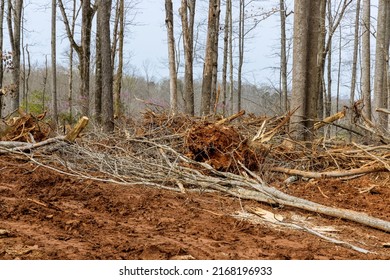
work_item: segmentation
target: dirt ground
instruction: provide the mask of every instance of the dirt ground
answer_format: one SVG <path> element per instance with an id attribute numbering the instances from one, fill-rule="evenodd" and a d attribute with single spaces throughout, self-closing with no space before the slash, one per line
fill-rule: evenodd
<path id="1" fill-rule="evenodd" d="M 0 155 L 0 259 L 188 259 L 325 259 L 390 259 L 390 234 L 354 223 L 288 207 L 276 208 L 253 201 L 247 201 L 214 192 L 190 192 L 182 193 L 143 187 L 121 186 L 64 176 L 29 162 Z M 309 181 L 298 181 L 286 187 L 280 187 L 284 192 L 327 205 L 360 211 L 390 222 L 390 173 L 377 173 L 351 180 L 332 179 Z M 266 222 L 256 223 L 237 217 L 248 207 L 260 208 L 282 216 L 288 221 L 300 221 L 312 228 L 332 229 L 321 233 L 370 251 L 366 254 L 325 240 L 304 231 L 281 226 L 276 226 Z"/>

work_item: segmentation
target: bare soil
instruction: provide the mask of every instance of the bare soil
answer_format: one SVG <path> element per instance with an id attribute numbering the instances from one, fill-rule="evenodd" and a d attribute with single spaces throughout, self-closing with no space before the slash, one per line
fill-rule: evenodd
<path id="1" fill-rule="evenodd" d="M 0 156 L 0 259 L 188 259 L 337 259 L 390 259 L 390 234 L 351 222 L 288 207 L 274 208 L 270 205 L 233 198 L 221 193 L 197 191 L 182 193 L 143 187 L 122 186 L 65 176 L 45 168 L 36 166 L 30 162 L 6 156 Z M 327 179 L 295 182 L 287 187 L 283 186 L 279 188 L 287 193 L 330 206 L 360 211 L 390 222 L 390 173 L 376 173 L 351 180 Z M 335 244 L 303 231 L 265 223 L 256 223 L 235 217 L 248 206 L 261 208 L 283 216 L 287 221 L 299 216 L 305 222 L 318 227 L 331 226 L 333 230 L 324 234 L 373 252 L 366 254 Z M 279 187 L 276 181 L 272 185 Z"/>

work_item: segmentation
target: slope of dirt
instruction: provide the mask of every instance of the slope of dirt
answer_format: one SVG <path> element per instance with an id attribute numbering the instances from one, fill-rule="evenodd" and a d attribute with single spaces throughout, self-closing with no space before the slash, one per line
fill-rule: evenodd
<path id="1" fill-rule="evenodd" d="M 203 192 L 176 193 L 163 190 L 142 187 L 120 186 L 68 177 L 21 160 L 0 156 L 0 259 L 273 259 L 390 259 L 390 234 L 353 223 L 290 208 L 274 209 L 268 205 L 232 198 L 219 193 Z M 386 172 L 348 181 L 328 180 L 306 182 L 301 181 L 281 189 L 285 192 L 331 206 L 336 206 L 360 211 L 390 221 L 390 176 Z M 298 216 L 317 226 L 331 226 L 337 231 L 326 234 L 376 253 L 364 254 L 329 242 L 305 232 L 263 223 L 257 224 L 233 217 L 247 206 L 263 208 L 288 218 Z"/>

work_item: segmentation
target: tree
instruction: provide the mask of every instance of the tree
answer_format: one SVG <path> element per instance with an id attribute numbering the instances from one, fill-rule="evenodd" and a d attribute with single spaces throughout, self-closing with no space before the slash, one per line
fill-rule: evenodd
<path id="1" fill-rule="evenodd" d="M 286 17 L 287 17 L 285 0 L 280 0 L 280 13 L 281 27 L 280 25 L 281 31 L 281 47 L 280 66 L 281 94 L 282 99 L 281 97 L 282 102 L 281 103 L 281 107 L 282 111 L 287 111 L 288 109 L 287 83 L 287 66 L 286 43 Z"/>
<path id="2" fill-rule="evenodd" d="M 15 111 L 19 108 L 20 102 L 20 73 L 21 75 L 20 67 L 21 45 L 20 47 L 21 31 L 22 14 L 23 4 L 23 0 L 8 0 L 8 13 L 7 18 L 8 26 L 10 41 L 11 46 L 13 55 L 13 67 L 12 76 L 13 82 L 15 86 L 15 95 L 12 101 L 12 110 Z"/>
<path id="3" fill-rule="evenodd" d="M 174 36 L 173 13 L 173 9 L 172 0 L 166 0 L 165 5 L 166 17 L 165 22 L 167 30 L 168 46 L 169 67 L 170 81 L 170 109 L 172 114 L 177 114 L 177 77 L 175 57 L 175 41 Z"/>
<path id="4" fill-rule="evenodd" d="M 194 41 L 194 32 L 195 10 L 196 0 L 181 0 L 181 6 L 180 11 L 183 33 L 183 40 L 184 52 L 185 66 L 184 81 L 185 87 L 184 91 L 185 109 L 186 114 L 194 115 L 194 97 L 193 74 L 193 56 L 194 49 L 193 45 Z"/>
<path id="5" fill-rule="evenodd" d="M 303 0 L 301 1 L 295 1 L 294 6 L 295 13 L 294 18 L 293 53 L 293 72 L 292 91 L 291 108 L 296 111 L 291 118 L 290 127 L 290 131 L 295 138 L 303 140 L 311 140 L 313 125 L 317 117 L 317 109 L 320 86 L 319 76 L 321 64 L 320 64 L 318 43 L 321 39 L 322 32 L 321 31 L 322 27 L 321 8 L 324 4 L 325 0 L 317 1 Z"/>
<path id="6" fill-rule="evenodd" d="M 359 29 L 360 9 L 360 0 L 357 0 L 356 5 L 355 27 L 354 40 L 354 46 L 352 64 L 351 89 L 350 87 L 350 108 L 354 108 L 353 107 L 355 100 L 356 81 L 357 71 L 358 50 L 359 44 Z M 350 140 L 352 140 L 352 133 L 350 133 Z M 353 117 L 351 112 L 351 122 Z"/>
<path id="7" fill-rule="evenodd" d="M 57 81 L 56 60 L 56 11 L 57 7 L 56 0 L 52 0 L 52 9 L 51 26 L 52 30 L 51 33 L 51 50 L 52 72 L 52 101 L 51 99 L 52 104 L 51 109 L 52 107 L 53 120 L 56 125 L 58 125 L 58 110 L 57 103 L 58 105 L 57 98 Z"/>
<path id="8" fill-rule="evenodd" d="M 379 0 L 378 5 L 377 27 L 376 40 L 375 67 L 374 88 L 374 92 L 375 102 L 376 108 L 388 108 L 388 95 L 386 87 L 384 86 L 386 81 L 385 76 L 387 73 L 386 59 L 388 58 L 388 50 L 386 34 L 387 12 L 387 7 L 389 4 L 389 0 Z M 388 123 L 388 118 L 387 114 L 380 112 L 376 112 L 376 123 L 379 127 L 383 129 L 387 129 Z"/>
<path id="9" fill-rule="evenodd" d="M 122 86 L 123 68 L 123 58 L 124 36 L 124 30 L 125 26 L 124 19 L 124 0 L 117 0 L 117 11 L 116 18 L 115 22 L 118 22 L 119 30 L 118 32 L 114 31 L 115 41 L 117 36 L 118 40 L 118 65 L 117 70 L 114 81 L 114 116 L 120 117 L 122 113 L 121 110 L 121 90 Z M 116 51 L 116 46 L 112 51 L 113 55 L 112 56 L 112 66 L 114 66 L 114 59 Z M 114 43 L 113 41 L 113 45 L 115 46 Z"/>
<path id="10" fill-rule="evenodd" d="M 363 0 L 362 33 L 362 90 L 363 102 L 364 106 L 363 108 L 363 112 L 370 121 L 372 116 L 371 99 L 371 65 L 370 38 L 371 34 L 370 25 L 370 0 Z"/>
<path id="11" fill-rule="evenodd" d="M 231 4 L 231 0 L 227 0 L 226 3 L 225 13 L 224 34 L 224 39 L 223 56 L 222 77 L 222 85 L 223 111 L 223 115 L 226 116 L 227 110 L 226 111 L 227 99 L 227 76 L 228 54 L 229 47 L 230 25 L 230 15 L 232 11 Z"/>
<path id="12" fill-rule="evenodd" d="M 211 105 L 212 79 L 213 65 L 215 52 L 218 52 L 218 49 L 215 50 L 217 34 L 219 30 L 219 26 L 217 26 L 217 17 L 219 18 L 220 11 L 219 6 L 220 0 L 209 0 L 208 22 L 207 35 L 206 47 L 205 54 L 205 60 L 203 68 L 203 76 L 201 98 L 201 115 L 207 115 L 210 113 Z"/>
<path id="13" fill-rule="evenodd" d="M 102 68 L 102 119 L 103 131 L 108 132 L 112 132 L 114 129 L 114 119 L 113 96 L 113 72 L 111 58 L 111 48 L 110 25 L 110 21 L 112 1 L 110 0 L 100 0 L 98 6 L 98 18 L 100 18 L 99 23 L 98 29 L 101 34 L 100 38 L 101 58 L 102 65 L 105 65 Z"/>
<path id="14" fill-rule="evenodd" d="M 95 88 L 94 95 L 93 100 L 94 98 L 94 103 L 92 115 L 98 124 L 101 125 L 102 123 L 102 101 L 103 83 L 102 70 L 103 72 L 102 55 L 102 48 L 101 43 L 102 37 L 107 36 L 107 34 L 104 34 L 101 29 L 102 25 L 101 20 L 102 22 L 102 13 L 98 8 L 98 13 L 96 21 L 97 29 L 95 40 L 96 48 L 95 61 L 96 59 L 95 70 Z"/>
<path id="15" fill-rule="evenodd" d="M 91 0 L 85 0 L 81 1 L 82 24 L 81 25 L 81 46 L 76 42 L 70 26 L 68 18 L 66 14 L 65 8 L 62 0 L 58 0 L 58 4 L 60 8 L 68 38 L 73 48 L 76 52 L 78 56 L 79 60 L 80 86 L 80 94 L 82 110 L 82 114 L 87 116 L 89 115 L 90 97 L 89 90 L 90 92 L 90 67 L 91 45 L 91 38 L 92 24 L 93 18 L 97 9 L 97 5 L 91 5 Z"/>

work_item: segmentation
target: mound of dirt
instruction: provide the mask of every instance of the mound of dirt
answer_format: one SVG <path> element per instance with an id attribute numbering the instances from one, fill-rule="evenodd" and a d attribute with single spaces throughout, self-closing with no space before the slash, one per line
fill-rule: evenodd
<path id="1" fill-rule="evenodd" d="M 15 117 L 6 122 L 7 128 L 0 134 L 4 134 L 4 136 L 0 135 L 0 141 L 8 141 L 33 142 L 39 142 L 44 140 L 48 138 L 51 132 L 51 128 L 49 124 L 42 120 L 46 117 L 46 113 L 41 114 L 36 116 L 30 113 L 28 114 L 21 112 L 19 117 Z"/>
<path id="2" fill-rule="evenodd" d="M 204 122 L 196 125 L 189 129 L 185 137 L 185 145 L 187 156 L 199 162 L 204 162 L 209 164 L 217 170 L 238 173 L 239 169 L 239 161 L 250 170 L 258 170 L 261 163 L 263 161 L 260 154 L 249 144 L 248 139 L 244 138 L 235 128 L 231 126 L 221 125 L 213 123 Z"/>

